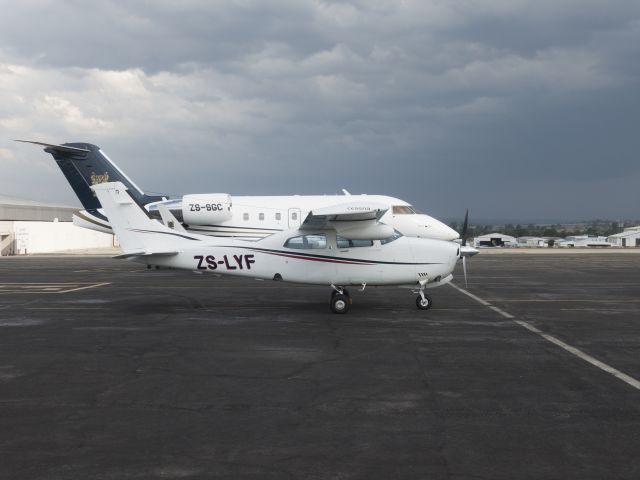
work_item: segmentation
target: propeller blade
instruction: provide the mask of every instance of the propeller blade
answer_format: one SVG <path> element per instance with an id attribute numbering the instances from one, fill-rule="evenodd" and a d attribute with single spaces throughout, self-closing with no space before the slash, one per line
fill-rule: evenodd
<path id="1" fill-rule="evenodd" d="M 461 235 L 462 241 L 461 246 L 466 246 L 467 237 L 468 221 L 468 214 L 469 212 L 467 208 L 465 216 Z"/>
<path id="2" fill-rule="evenodd" d="M 465 283 L 465 288 L 468 288 L 467 277 L 467 273 L 466 258 L 464 255 L 462 258 L 463 268 Z"/>

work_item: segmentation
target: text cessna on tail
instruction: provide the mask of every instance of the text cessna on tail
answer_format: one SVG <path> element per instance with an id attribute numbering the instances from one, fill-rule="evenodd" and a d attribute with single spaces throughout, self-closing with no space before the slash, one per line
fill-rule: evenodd
<path id="1" fill-rule="evenodd" d="M 360 204 L 355 212 L 349 208 L 311 211 L 302 225 L 275 233 L 256 241 L 210 236 L 172 229 L 148 216 L 148 212 L 139 205 L 122 182 L 109 182 L 92 186 L 124 251 L 120 256 L 149 265 L 300 283 L 330 285 L 333 289 L 330 304 L 333 313 L 345 313 L 352 303 L 345 286 L 358 285 L 363 289 L 369 285 L 403 285 L 414 287 L 417 294 L 416 305 L 421 309 L 429 309 L 432 301 L 424 292 L 424 288 L 435 287 L 448 283 L 452 278 L 452 272 L 460 255 L 460 246 L 456 242 L 403 236 L 392 230 L 390 237 L 373 241 L 371 245 L 357 247 L 339 237 L 335 227 L 341 222 L 358 224 L 350 230 L 356 238 L 359 232 L 377 228 L 379 218 L 387 211 L 377 203 Z M 167 222 L 173 221 L 171 212 L 166 211 Z"/>
<path id="2" fill-rule="evenodd" d="M 367 230 L 350 221 L 335 223 L 334 227 L 338 234 L 352 241 L 368 242 L 389 237 L 395 229 L 407 236 L 448 240 L 453 240 L 459 237 L 458 233 L 443 223 L 425 214 L 420 214 L 407 202 L 392 197 L 372 195 L 348 195 L 312 196 L 251 196 L 233 197 L 225 193 L 194 194 L 172 199 L 162 196 L 147 195 L 95 145 L 84 143 L 68 143 L 60 145 L 20 140 L 19 141 L 43 146 L 45 151 L 52 155 L 84 207 L 74 217 L 74 224 L 87 228 L 111 233 L 111 225 L 98 199 L 90 189 L 91 185 L 119 181 L 125 185 L 134 201 L 148 212 L 153 218 L 166 219 L 169 211 L 178 221 L 175 226 L 182 226 L 187 232 L 224 237 L 233 237 L 256 240 L 284 230 L 296 228 L 311 221 L 308 214 L 324 210 L 328 213 L 349 208 L 355 212 L 360 204 L 380 203 L 391 207 L 384 211 L 381 218 Z"/>

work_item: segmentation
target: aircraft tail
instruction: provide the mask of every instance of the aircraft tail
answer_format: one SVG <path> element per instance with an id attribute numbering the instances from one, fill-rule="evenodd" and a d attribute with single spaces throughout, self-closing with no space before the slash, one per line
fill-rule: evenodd
<path id="1" fill-rule="evenodd" d="M 44 151 L 52 155 L 85 209 L 91 211 L 101 208 L 100 203 L 91 189 L 92 185 L 108 182 L 121 182 L 129 191 L 133 199 L 138 205 L 143 206 L 151 202 L 161 201 L 164 197 L 146 195 L 116 164 L 112 162 L 98 146 L 86 143 L 67 143 L 60 145 L 56 145 L 32 141 L 16 140 L 20 142 L 35 144 L 45 147 Z"/>
<path id="2" fill-rule="evenodd" d="M 122 182 L 108 182 L 91 186 L 104 210 L 124 252 L 123 257 L 162 255 L 174 255 L 178 253 L 178 249 L 203 240 L 197 236 L 175 231 L 148 216 L 146 210 L 135 201 L 134 197 Z"/>

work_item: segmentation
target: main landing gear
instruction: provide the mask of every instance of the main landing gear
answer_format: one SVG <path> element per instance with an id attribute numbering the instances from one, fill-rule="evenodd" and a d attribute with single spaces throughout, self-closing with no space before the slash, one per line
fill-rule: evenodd
<path id="1" fill-rule="evenodd" d="M 330 307 L 333 313 L 340 314 L 344 314 L 348 312 L 352 304 L 352 300 L 346 288 L 340 286 L 330 285 L 333 289 L 330 301 Z M 421 285 L 418 289 L 414 290 L 414 293 L 418 293 L 416 300 L 416 305 L 418 309 L 427 310 L 432 307 L 433 302 L 430 296 L 424 293 L 424 285 Z"/>
<path id="2" fill-rule="evenodd" d="M 333 313 L 341 314 L 345 314 L 349 311 L 352 301 L 350 296 L 346 288 L 332 285 L 333 290 L 331 296 L 330 303 L 330 307 Z"/>

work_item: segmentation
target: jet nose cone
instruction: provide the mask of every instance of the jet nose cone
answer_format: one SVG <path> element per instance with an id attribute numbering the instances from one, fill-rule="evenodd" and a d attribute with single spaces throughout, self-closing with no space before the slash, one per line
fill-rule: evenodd
<path id="1" fill-rule="evenodd" d="M 441 223 L 441 230 L 442 228 L 443 235 L 447 237 L 446 240 L 448 240 L 452 241 L 457 239 L 461 237 L 460 236 L 457 231 L 446 225 Z"/>
<path id="2" fill-rule="evenodd" d="M 453 229 L 440 221 L 426 215 L 420 215 L 423 217 L 419 231 L 418 237 L 431 238 L 441 240 L 451 241 L 459 238 L 459 234 Z"/>

